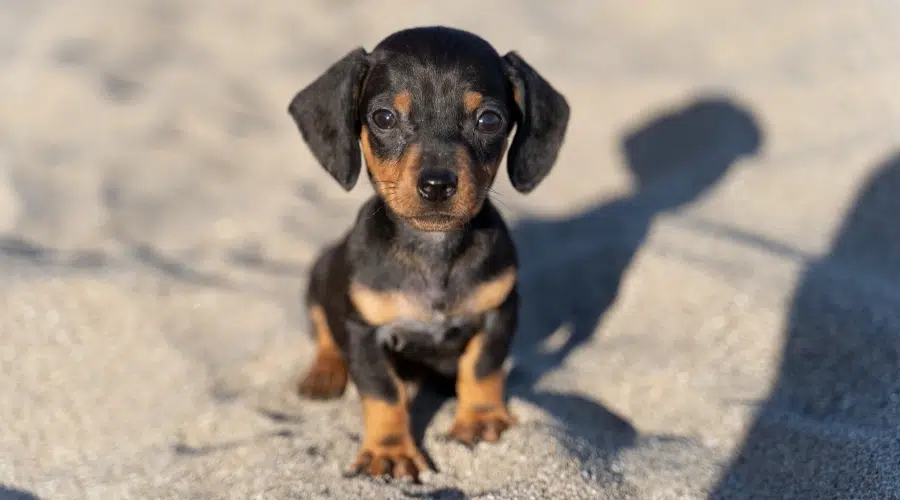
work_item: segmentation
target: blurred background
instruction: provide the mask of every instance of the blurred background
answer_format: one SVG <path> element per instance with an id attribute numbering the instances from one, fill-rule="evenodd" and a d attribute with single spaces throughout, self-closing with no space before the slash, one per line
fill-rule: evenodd
<path id="1" fill-rule="evenodd" d="M 492 1 L 414 2 L 175 0 L 0 0 L 0 498 L 722 498 L 900 498 L 900 143 L 900 4 L 888 0 L 761 2 Z M 512 408 L 524 421 L 502 444 L 465 451 L 437 439 L 452 418 L 453 401 L 422 401 L 423 445 L 441 469 L 422 486 L 394 486 L 340 477 L 357 446 L 360 412 L 352 390 L 341 402 L 302 404 L 291 393 L 292 378 L 312 359 L 305 314 L 298 306 L 308 267 L 318 251 L 345 231 L 372 190 L 365 180 L 347 195 L 314 161 L 286 111 L 290 97 L 358 45 L 370 49 L 394 30 L 433 23 L 472 30 L 503 52 L 516 50 L 567 98 L 573 110 L 566 143 L 551 175 L 529 196 L 518 195 L 500 175 L 495 198 L 520 244 L 523 306 L 511 377 Z"/>

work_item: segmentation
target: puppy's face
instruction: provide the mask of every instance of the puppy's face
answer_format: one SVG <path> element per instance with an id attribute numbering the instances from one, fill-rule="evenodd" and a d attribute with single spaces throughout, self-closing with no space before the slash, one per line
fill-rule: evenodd
<path id="1" fill-rule="evenodd" d="M 486 41 L 466 32 L 445 28 L 415 28 L 390 35 L 369 54 L 361 49 L 351 52 L 295 97 L 289 109 L 316 158 L 347 190 L 353 187 L 360 171 L 359 156 L 361 149 L 372 184 L 391 210 L 419 230 L 446 231 L 460 228 L 479 212 L 499 169 L 513 125 L 518 129 L 509 156 L 509 174 L 515 188 L 523 192 L 530 191 L 549 171 L 561 145 L 568 118 L 568 105 L 557 92 L 514 52 L 502 58 Z"/>
<path id="2" fill-rule="evenodd" d="M 500 58 L 490 48 L 470 43 L 461 50 L 443 51 L 429 44 L 416 45 L 409 37 L 395 37 L 380 45 L 374 53 L 374 62 L 365 81 L 360 101 L 360 143 L 370 177 L 377 191 L 393 211 L 419 230 L 444 231 L 460 227 L 477 214 L 493 182 L 505 150 L 514 115 L 515 105 L 508 89 Z"/>

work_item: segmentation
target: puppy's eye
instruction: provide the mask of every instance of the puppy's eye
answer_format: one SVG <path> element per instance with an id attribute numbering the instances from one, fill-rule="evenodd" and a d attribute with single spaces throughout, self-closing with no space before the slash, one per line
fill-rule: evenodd
<path id="1" fill-rule="evenodd" d="M 383 129 L 389 129 L 393 128 L 396 124 L 396 119 L 394 114 L 390 111 L 386 109 L 380 109 L 375 111 L 372 115 L 372 119 L 374 123 L 378 128 Z"/>
<path id="2" fill-rule="evenodd" d="M 500 128 L 502 123 L 502 119 L 498 113 L 491 111 L 485 111 L 478 117 L 477 124 L 477 129 L 482 132 L 489 133 L 497 132 Z"/>

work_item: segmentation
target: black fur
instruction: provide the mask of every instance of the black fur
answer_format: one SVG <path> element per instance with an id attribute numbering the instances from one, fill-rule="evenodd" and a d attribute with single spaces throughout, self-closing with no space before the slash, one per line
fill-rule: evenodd
<path id="1" fill-rule="evenodd" d="M 519 192 L 526 193 L 531 191 L 546 177 L 556 160 L 566 131 L 570 111 L 566 100 L 520 56 L 514 51 L 504 56 L 505 67 L 509 80 L 520 95 L 524 96 L 524 104 L 519 108 L 518 129 L 508 155 L 508 172 L 512 184 Z"/>
<path id="2" fill-rule="evenodd" d="M 367 66 L 366 53 L 362 48 L 356 48 L 332 65 L 326 72 L 295 96 L 289 105 L 288 109 L 304 139 L 318 161 L 344 189 L 349 191 L 356 184 L 361 168 L 360 152 L 358 138 L 360 127 L 357 109 L 358 91 Z"/>

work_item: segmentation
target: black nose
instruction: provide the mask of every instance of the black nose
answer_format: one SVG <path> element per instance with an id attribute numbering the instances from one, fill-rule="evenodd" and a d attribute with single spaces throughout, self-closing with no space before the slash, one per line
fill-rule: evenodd
<path id="1" fill-rule="evenodd" d="M 418 182 L 418 191 L 420 196 L 424 199 L 431 202 L 442 202 L 452 197 L 456 193 L 458 180 L 456 175 L 452 171 L 441 169 L 425 170 L 420 174 Z"/>

